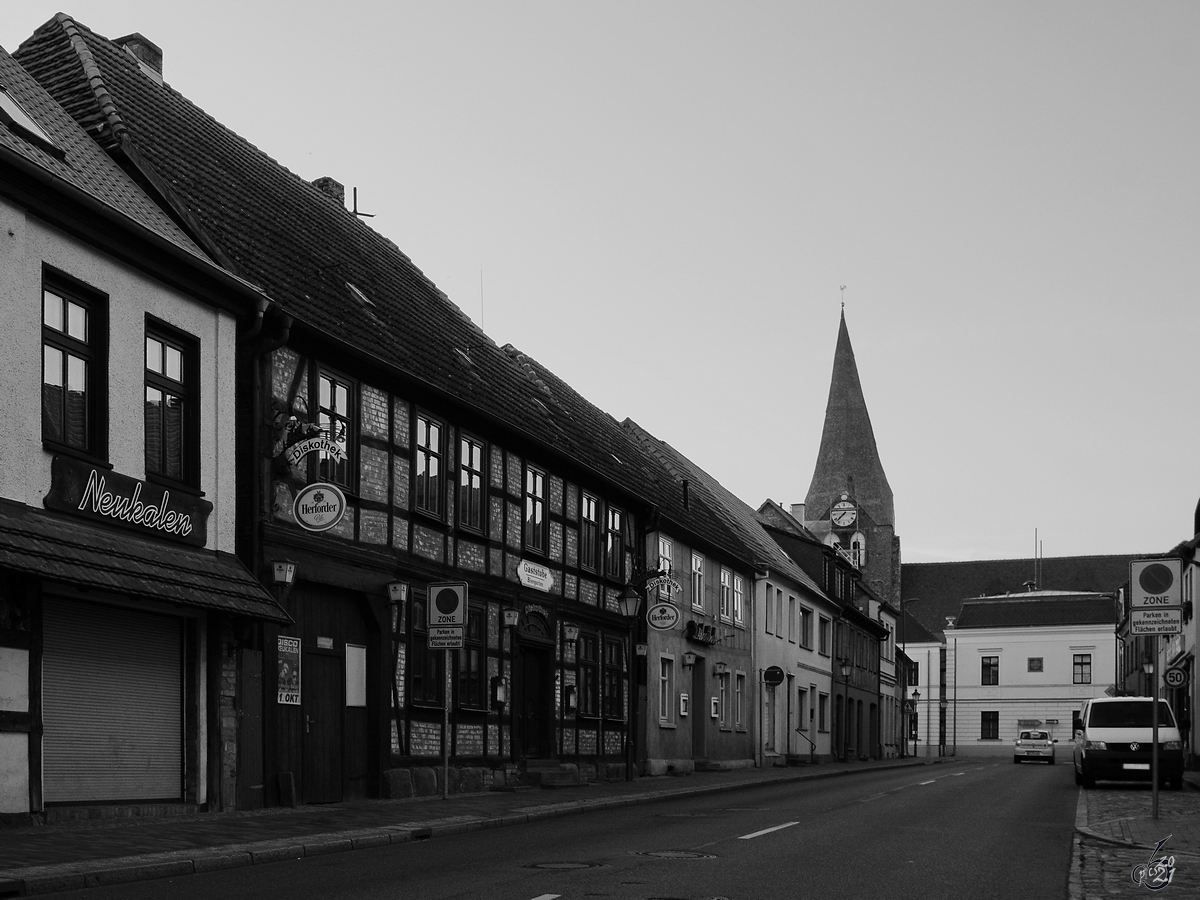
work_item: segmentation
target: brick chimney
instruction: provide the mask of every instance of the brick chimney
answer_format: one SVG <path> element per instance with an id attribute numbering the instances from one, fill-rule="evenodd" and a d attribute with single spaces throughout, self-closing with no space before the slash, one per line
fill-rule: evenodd
<path id="1" fill-rule="evenodd" d="M 136 59 L 143 73 L 160 84 L 163 82 L 162 74 L 163 68 L 163 53 L 160 47 L 139 33 L 134 33 L 115 39 L 115 43 Z"/>
<path id="2" fill-rule="evenodd" d="M 345 203 L 345 192 L 344 185 L 333 178 L 328 176 L 324 176 L 315 179 L 312 183 L 317 189 L 344 207 Z"/>

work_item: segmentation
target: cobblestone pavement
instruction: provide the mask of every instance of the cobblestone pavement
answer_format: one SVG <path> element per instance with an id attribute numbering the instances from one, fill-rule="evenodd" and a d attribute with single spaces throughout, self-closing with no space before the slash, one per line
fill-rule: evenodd
<path id="1" fill-rule="evenodd" d="M 1094 789 L 1080 791 L 1070 882 L 1071 900 L 1096 900 L 1100 898 L 1153 896 L 1187 898 L 1200 897 L 1200 773 L 1188 772 L 1184 791 L 1159 791 L 1157 819 L 1152 818 L 1152 791 L 1148 784 L 1101 783 Z M 1153 858 L 1173 857 L 1175 867 L 1170 883 L 1157 889 L 1144 868 Z M 1156 853 L 1154 848 L 1161 841 L 1166 841 Z"/>

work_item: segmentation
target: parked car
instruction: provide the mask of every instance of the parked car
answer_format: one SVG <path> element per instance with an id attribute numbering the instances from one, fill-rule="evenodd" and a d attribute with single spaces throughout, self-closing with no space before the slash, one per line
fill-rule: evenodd
<path id="1" fill-rule="evenodd" d="M 1096 698 L 1085 702 L 1074 722 L 1073 757 L 1076 783 L 1088 788 L 1094 787 L 1096 780 L 1152 780 L 1152 764 L 1154 700 L 1148 697 L 1120 697 L 1116 698 Z M 1158 780 L 1175 791 L 1181 789 L 1183 780 L 1183 756 L 1181 736 L 1169 704 L 1162 700 L 1158 701 Z"/>
<path id="2" fill-rule="evenodd" d="M 1014 744 L 1014 763 L 1019 763 L 1027 759 L 1035 759 L 1044 760 L 1051 765 L 1055 763 L 1055 750 L 1054 745 L 1058 741 L 1051 739 L 1048 732 L 1037 730 L 1021 730 Z"/>

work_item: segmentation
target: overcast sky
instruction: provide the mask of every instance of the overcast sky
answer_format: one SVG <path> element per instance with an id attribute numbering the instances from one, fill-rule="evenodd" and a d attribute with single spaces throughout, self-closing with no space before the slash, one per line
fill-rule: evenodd
<path id="1" fill-rule="evenodd" d="M 699 464 L 749 504 L 802 502 L 815 466 L 842 300 L 884 468 L 892 487 L 905 562 L 1033 556 L 1036 532 L 1045 556 L 1162 552 L 1190 536 L 1200 488 L 1200 103 L 1200 3 L 1194 2 L 535 2 L 163 2 L 159 0 L 3 0 L 0 45 L 10 51 L 59 9 L 108 38 L 139 32 L 162 47 L 166 82 L 306 180 L 329 175 L 358 190 L 358 208 L 494 338 L 532 355 L 617 419 L 631 417 Z"/>

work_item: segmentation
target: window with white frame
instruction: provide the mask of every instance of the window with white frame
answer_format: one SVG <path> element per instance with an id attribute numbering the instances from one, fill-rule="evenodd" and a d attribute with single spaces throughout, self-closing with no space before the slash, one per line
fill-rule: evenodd
<path id="1" fill-rule="evenodd" d="M 582 494 L 581 509 L 580 544 L 579 558 L 581 567 L 593 571 L 597 570 L 597 556 L 599 540 L 599 504 L 597 498 L 585 492 Z"/>
<path id="2" fill-rule="evenodd" d="M 797 707 L 799 722 L 799 731 L 809 731 L 809 713 L 808 709 L 809 697 L 808 689 L 803 688 L 798 688 L 797 701 Z"/>
<path id="3" fill-rule="evenodd" d="M 818 694 L 818 730 L 826 733 L 829 729 L 829 695 L 824 693 Z"/>
<path id="4" fill-rule="evenodd" d="M 813 611 L 801 605 L 800 612 L 800 645 L 811 650 L 813 646 Z"/>
<path id="5" fill-rule="evenodd" d="M 691 566 L 691 600 L 693 609 L 704 611 L 704 558 L 701 554 L 693 552 Z"/>
<path id="6" fill-rule="evenodd" d="M 819 641 L 818 652 L 823 655 L 830 655 L 831 624 L 831 620 L 821 615 L 819 622 Z"/>
<path id="7" fill-rule="evenodd" d="M 658 570 L 665 574 L 670 573 L 673 547 L 670 539 L 660 535 L 658 542 Z M 657 590 L 659 600 L 666 601 L 672 600 L 672 596 L 668 586 L 664 584 L 659 586 Z"/>
<path id="8" fill-rule="evenodd" d="M 659 700 L 659 721 L 660 725 L 674 724 L 674 658 L 665 655 L 660 657 Z"/>
<path id="9" fill-rule="evenodd" d="M 788 641 L 796 644 L 797 640 L 796 632 L 797 626 L 796 599 L 794 596 L 789 595 L 788 600 Z"/>
<path id="10" fill-rule="evenodd" d="M 720 570 L 720 619 L 730 622 L 732 614 L 732 572 L 723 566 Z"/>
<path id="11" fill-rule="evenodd" d="M 734 623 L 740 625 L 744 625 L 745 595 L 745 583 L 743 577 L 739 575 L 734 575 L 734 582 L 733 599 L 734 609 Z"/>
<path id="12" fill-rule="evenodd" d="M 526 549 L 544 553 L 546 549 L 547 521 L 546 514 L 546 478 L 545 473 L 531 466 L 527 466 L 525 472 L 525 495 L 524 545 Z"/>
<path id="13" fill-rule="evenodd" d="M 745 718 L 746 674 L 740 671 L 736 673 L 735 684 L 735 726 L 740 729 L 745 727 L 746 723 Z"/>
<path id="14" fill-rule="evenodd" d="M 1091 654 L 1073 654 L 1073 684 L 1090 684 L 1092 681 L 1092 669 Z"/>
<path id="15" fill-rule="evenodd" d="M 718 675 L 718 698 L 719 720 L 720 727 L 725 728 L 730 727 L 730 718 L 731 708 L 729 695 L 731 674 L 728 672 Z"/>
<path id="16" fill-rule="evenodd" d="M 768 583 L 766 586 L 764 608 L 764 630 L 766 634 L 773 634 L 775 630 L 773 608 L 773 596 L 774 588 Z"/>

